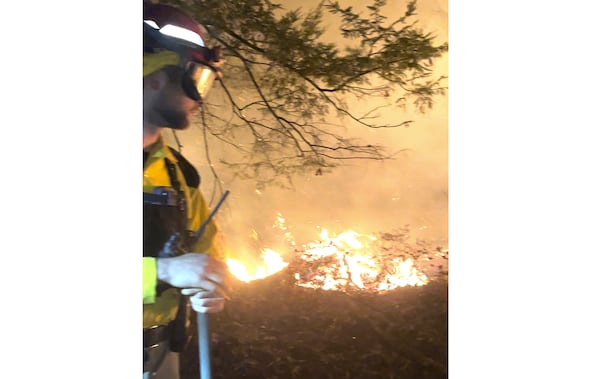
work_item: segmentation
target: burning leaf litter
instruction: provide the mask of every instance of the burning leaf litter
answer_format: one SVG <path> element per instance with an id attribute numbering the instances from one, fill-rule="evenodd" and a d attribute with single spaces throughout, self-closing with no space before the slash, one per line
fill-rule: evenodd
<path id="1" fill-rule="evenodd" d="M 326 228 L 322 228 L 318 240 L 304 245 L 298 246 L 286 225 L 282 215 L 278 214 L 273 226 L 282 233 L 282 237 L 289 246 L 289 251 L 283 254 L 269 248 L 264 248 L 261 253 L 261 261 L 252 271 L 249 264 L 230 258 L 227 262 L 230 272 L 239 280 L 246 283 L 270 276 L 286 268 L 292 271 L 296 286 L 349 292 L 356 290 L 365 292 L 380 293 L 406 286 L 421 286 L 427 284 L 430 279 L 415 263 L 431 260 L 429 247 L 419 246 L 411 246 L 408 242 L 408 228 L 399 231 L 383 233 L 376 235 L 361 234 L 353 230 L 348 230 L 332 237 Z M 437 256 L 444 257 L 447 251 L 437 247 Z"/>
<path id="2" fill-rule="evenodd" d="M 301 379 L 312 378 L 329 379 L 350 378 L 371 379 L 388 378 L 447 379 L 447 280 L 437 280 L 447 273 L 447 248 L 433 248 L 425 241 L 412 241 L 408 227 L 389 232 L 366 235 L 350 230 L 336 235 L 322 228 L 317 240 L 304 245 L 296 244 L 284 218 L 279 214 L 274 224 L 288 248 L 263 248 L 260 264 L 229 259 L 230 271 L 240 280 L 233 283 L 232 298 L 222 312 L 212 316 L 212 362 L 215 379 Z M 192 339 L 182 354 L 181 378 L 186 379 L 198 378 L 198 347 L 196 323 L 191 321 Z"/>

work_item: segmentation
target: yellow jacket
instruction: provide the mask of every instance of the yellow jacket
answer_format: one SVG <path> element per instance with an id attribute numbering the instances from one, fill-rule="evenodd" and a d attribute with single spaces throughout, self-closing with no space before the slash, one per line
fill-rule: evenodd
<path id="1" fill-rule="evenodd" d="M 177 163 L 177 159 L 161 137 L 151 148 L 143 169 L 143 192 L 152 193 L 155 187 L 170 187 L 171 183 L 164 160 L 165 157 L 175 164 L 177 177 L 180 183 L 187 202 L 187 229 L 195 232 L 208 217 L 210 212 L 204 199 L 199 189 L 188 187 L 183 173 Z M 175 288 L 169 288 L 158 296 L 156 291 L 157 279 L 156 258 L 148 257 L 143 257 L 143 328 L 159 325 L 165 325 L 175 318 L 180 295 L 179 290 Z M 192 252 L 205 253 L 224 259 L 222 252 L 218 246 L 217 235 L 217 227 L 214 220 L 210 221 Z"/>

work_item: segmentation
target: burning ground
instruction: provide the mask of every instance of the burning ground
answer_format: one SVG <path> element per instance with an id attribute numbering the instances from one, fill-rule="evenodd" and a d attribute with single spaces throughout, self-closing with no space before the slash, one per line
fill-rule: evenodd
<path id="1" fill-rule="evenodd" d="M 439 247 L 429 247 L 422 243 L 409 243 L 403 230 L 360 239 L 356 233 L 324 238 L 317 242 L 296 249 L 294 259 L 284 265 L 278 260 L 280 271 L 260 279 L 235 280 L 232 298 L 222 313 L 211 316 L 212 371 L 215 378 L 447 378 L 447 251 Z M 192 323 L 193 338 L 182 357 L 182 379 L 198 378 L 198 355 L 195 323 Z M 364 240 L 372 241 L 364 246 Z"/>

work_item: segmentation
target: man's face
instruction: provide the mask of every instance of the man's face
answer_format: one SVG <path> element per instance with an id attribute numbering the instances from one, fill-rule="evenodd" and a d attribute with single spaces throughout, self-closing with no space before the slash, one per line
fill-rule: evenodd
<path id="1" fill-rule="evenodd" d="M 182 130 L 188 128 L 191 123 L 191 118 L 192 114 L 199 106 L 198 102 L 195 101 L 186 96 L 181 87 L 181 83 L 169 81 L 159 95 L 155 104 L 155 108 L 157 112 L 167 123 L 166 127 L 178 130 Z"/>

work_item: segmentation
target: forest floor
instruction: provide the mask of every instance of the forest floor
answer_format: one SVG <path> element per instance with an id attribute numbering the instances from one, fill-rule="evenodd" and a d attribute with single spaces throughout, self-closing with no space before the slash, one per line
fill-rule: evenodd
<path id="1" fill-rule="evenodd" d="M 305 378 L 378 378 L 442 379 L 448 377 L 448 295 L 447 276 L 438 278 L 423 286 L 407 286 L 381 293 L 330 291 L 296 286 L 291 271 L 285 270 L 275 275 L 248 283 L 236 283 L 233 294 L 224 311 L 210 316 L 211 334 L 211 360 L 212 374 L 215 379 L 260 378 L 284 379 Z M 182 355 L 182 379 L 199 379 L 199 363 L 196 324 L 192 324 L 193 339 Z"/>

